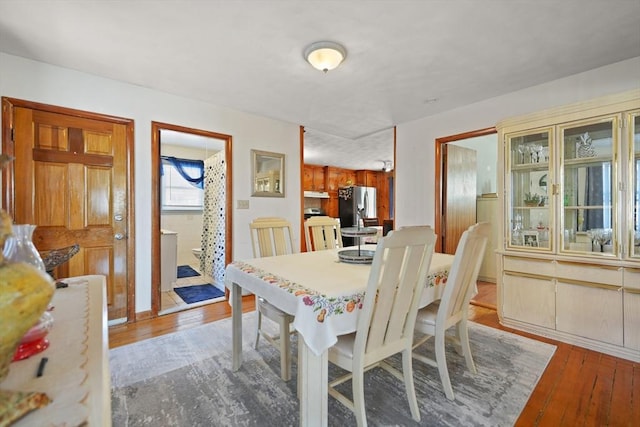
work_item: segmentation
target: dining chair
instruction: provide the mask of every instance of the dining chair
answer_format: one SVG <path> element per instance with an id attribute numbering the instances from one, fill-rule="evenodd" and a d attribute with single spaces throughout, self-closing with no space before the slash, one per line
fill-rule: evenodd
<path id="1" fill-rule="evenodd" d="M 363 223 L 363 226 L 366 227 L 374 227 L 379 225 L 379 221 L 378 218 L 364 218 L 362 219 Z"/>
<path id="2" fill-rule="evenodd" d="M 255 348 L 258 348 L 259 340 L 261 336 L 271 344 L 280 350 L 281 372 L 281 378 L 287 382 L 291 377 L 291 354 L 290 334 L 294 332 L 291 327 L 294 317 L 277 308 L 261 297 L 256 296 L 256 305 L 257 317 L 255 335 Z M 283 218 L 273 217 L 262 217 L 254 219 L 250 226 L 253 253 L 254 257 L 263 257 L 284 255 L 293 253 L 292 227 L 290 223 Z M 262 329 L 262 315 L 279 324 L 279 335 L 275 336 L 270 335 Z"/>
<path id="3" fill-rule="evenodd" d="M 315 216 L 307 219 L 304 223 L 305 238 L 307 251 L 313 251 L 338 248 L 342 248 L 342 239 L 340 223 L 340 219 L 327 216 Z"/>
<path id="4" fill-rule="evenodd" d="M 441 299 L 419 310 L 417 316 L 415 328 L 417 332 L 425 334 L 414 342 L 414 350 L 432 337 L 435 337 L 435 360 L 429 357 L 414 351 L 413 358 L 438 368 L 445 395 L 450 400 L 455 399 L 448 371 L 445 350 L 445 338 L 453 341 L 456 346 L 456 350 L 464 355 L 467 367 L 471 373 L 477 373 L 469 344 L 467 324 L 469 302 L 476 289 L 477 278 L 490 232 L 491 226 L 486 222 L 481 222 L 470 227 L 463 233 L 456 249 L 455 255 Z M 446 332 L 452 326 L 456 327 L 454 336 L 446 336 Z"/>
<path id="5" fill-rule="evenodd" d="M 328 393 L 354 412 L 358 426 L 367 426 L 364 398 L 364 372 L 376 366 L 383 368 L 404 382 L 413 420 L 420 421 L 420 414 L 414 388 L 412 366 L 412 348 L 415 320 L 421 295 L 427 278 L 436 237 L 432 229 L 428 227 L 414 227 L 391 232 L 378 242 L 370 271 L 362 308 L 359 314 L 356 333 L 339 336 L 336 344 L 329 349 L 328 361 L 350 372 L 328 383 Z M 338 391 L 335 387 L 352 379 L 353 402 Z M 397 353 L 402 353 L 402 373 L 383 360 Z"/>

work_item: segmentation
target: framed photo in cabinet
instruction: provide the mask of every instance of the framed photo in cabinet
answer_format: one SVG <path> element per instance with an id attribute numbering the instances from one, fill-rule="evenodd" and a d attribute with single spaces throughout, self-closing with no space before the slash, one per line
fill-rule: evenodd
<path id="1" fill-rule="evenodd" d="M 539 235 L 538 231 L 526 230 L 524 231 L 523 232 L 523 240 L 524 246 L 533 247 L 538 247 L 539 245 Z"/>

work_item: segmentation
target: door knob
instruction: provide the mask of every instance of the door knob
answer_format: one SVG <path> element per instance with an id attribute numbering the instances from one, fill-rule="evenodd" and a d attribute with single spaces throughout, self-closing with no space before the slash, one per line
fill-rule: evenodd
<path id="1" fill-rule="evenodd" d="M 124 234 L 120 233 L 116 233 L 114 237 L 117 240 L 121 240 L 125 238 Z"/>

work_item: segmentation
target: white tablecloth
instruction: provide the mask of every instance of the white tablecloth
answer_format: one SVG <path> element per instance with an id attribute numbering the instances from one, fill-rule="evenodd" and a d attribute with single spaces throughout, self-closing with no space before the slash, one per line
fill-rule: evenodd
<path id="1" fill-rule="evenodd" d="M 337 253 L 343 249 L 335 249 L 273 257 L 257 258 L 244 261 L 237 261 L 227 266 L 225 278 L 226 286 L 231 290 L 233 283 L 268 300 L 272 304 L 284 311 L 295 316 L 294 326 L 314 353 L 319 355 L 335 343 L 339 335 L 350 333 L 356 330 L 357 318 L 364 296 L 371 265 L 339 262 Z M 419 305 L 423 307 L 440 298 L 445 283 L 454 257 L 446 254 L 433 254 L 428 279 Z"/>

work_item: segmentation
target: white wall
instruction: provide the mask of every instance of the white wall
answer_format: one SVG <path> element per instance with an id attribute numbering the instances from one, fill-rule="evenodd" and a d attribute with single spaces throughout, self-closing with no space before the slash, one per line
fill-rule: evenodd
<path id="1" fill-rule="evenodd" d="M 498 151 L 498 147 L 497 134 L 492 134 L 451 142 L 449 144 L 471 149 L 476 151 L 476 181 L 477 195 L 496 192 Z"/>
<path id="2" fill-rule="evenodd" d="M 248 224 L 256 216 L 281 216 L 287 218 L 296 230 L 300 229 L 299 125 L 283 122 L 218 107 L 210 104 L 50 65 L 0 53 L 0 95 L 65 107 L 135 119 L 134 153 L 135 187 L 135 271 L 136 291 L 135 312 L 151 310 L 151 261 L 150 256 L 151 234 L 151 185 L 150 180 L 151 120 L 232 135 L 233 139 L 233 255 L 234 259 L 250 258 L 252 254 Z M 286 154 L 285 198 L 251 198 L 250 193 L 250 148 Z M 243 210 L 235 209 L 237 199 L 250 200 L 250 208 Z M 296 246 L 299 247 L 299 236 L 295 232 Z"/>
<path id="3" fill-rule="evenodd" d="M 434 224 L 434 213 L 435 205 L 434 182 L 435 152 L 434 141 L 438 138 L 494 126 L 503 119 L 555 107 L 640 88 L 640 56 L 632 59 L 620 62 L 480 102 L 437 115 L 397 125 L 396 165 L 396 226 L 424 224 Z"/>

